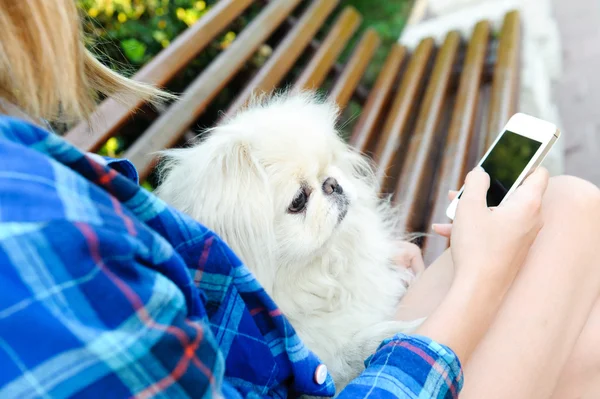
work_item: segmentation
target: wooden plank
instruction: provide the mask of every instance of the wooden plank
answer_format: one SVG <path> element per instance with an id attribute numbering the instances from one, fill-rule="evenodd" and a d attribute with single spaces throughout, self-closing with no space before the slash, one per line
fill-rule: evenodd
<path id="1" fill-rule="evenodd" d="M 360 41 L 354 50 L 352 55 L 330 93 L 329 97 L 336 102 L 341 109 L 345 108 L 360 81 L 368 66 L 370 61 L 374 55 L 381 42 L 378 33 L 373 29 L 369 28 L 364 33 Z"/>
<path id="2" fill-rule="evenodd" d="M 394 83 L 399 72 L 406 53 L 406 48 L 396 43 L 395 42 L 391 49 L 372 89 L 368 97 L 359 119 L 356 124 L 349 142 L 353 146 L 359 151 L 364 152 L 372 147 L 376 138 L 375 129 L 382 115 L 383 109 L 389 100 L 392 93 Z"/>
<path id="3" fill-rule="evenodd" d="M 360 24 L 362 17 L 354 7 L 346 7 L 337 20 L 318 50 L 295 83 L 294 90 L 313 90 L 318 88 L 322 83 L 333 65 L 349 40 Z"/>
<path id="4" fill-rule="evenodd" d="M 277 86 L 289 71 L 313 38 L 326 19 L 337 5 L 340 0 L 314 0 L 311 5 L 304 13 L 300 20 L 295 23 L 293 28 L 277 47 L 275 51 L 229 108 L 224 116 L 227 117 L 232 115 L 246 104 L 251 97 L 253 93 L 258 93 L 269 92 L 276 88 Z"/>
<path id="5" fill-rule="evenodd" d="M 153 125 L 126 151 L 125 156 L 130 159 L 139 170 L 141 179 L 147 177 L 155 164 L 155 152 L 175 145 L 185 131 L 198 117 L 206 108 L 210 102 L 233 77 L 261 45 L 284 20 L 298 4 L 301 0 L 278 0 L 269 4 L 238 36 L 235 41 L 208 66 L 199 77 L 190 84 L 179 100 L 171 106 L 167 112 L 157 119 Z"/>
<path id="6" fill-rule="evenodd" d="M 422 21 L 426 17 L 427 13 L 427 6 L 428 0 L 415 0 L 405 26 L 408 27 L 415 25 Z"/>
<path id="7" fill-rule="evenodd" d="M 486 55 L 490 40 L 490 22 L 481 20 L 475 27 L 467 49 L 460 80 L 441 164 L 436 177 L 431 195 L 434 199 L 432 203 L 433 207 L 429 221 L 424 225 L 428 226 L 431 222 L 440 223 L 447 221 L 446 209 L 449 204 L 447 196 L 449 189 L 458 190 L 463 183 L 467 170 L 467 164 L 475 129 L 475 121 L 477 113 Z M 426 264 L 430 264 L 434 260 L 448 247 L 449 241 L 442 237 L 427 237 L 424 243 L 423 251 Z"/>
<path id="8" fill-rule="evenodd" d="M 426 211 L 427 195 L 435 169 L 435 160 L 431 157 L 436 144 L 436 135 L 439 131 L 438 125 L 447 93 L 453 66 L 456 60 L 460 41 L 460 34 L 454 30 L 448 34 L 438 53 L 430 79 L 420 109 L 415 129 L 405 154 L 404 166 L 394 193 L 394 200 L 401 205 L 402 214 L 400 219 L 404 221 L 407 230 L 412 231 L 419 226 L 419 222 Z"/>
<path id="9" fill-rule="evenodd" d="M 484 153 L 488 149 L 508 120 L 516 111 L 518 95 L 519 73 L 520 67 L 519 52 L 521 36 L 520 15 L 518 11 L 512 11 L 505 16 L 502 27 L 500 32 L 497 53 L 497 61 L 494 71 L 487 129 L 485 143 L 483 147 Z"/>
<path id="10" fill-rule="evenodd" d="M 222 0 L 213 7 L 196 23 L 179 35 L 174 41 L 134 75 L 133 79 L 159 86 L 163 86 L 170 81 L 173 76 L 179 72 L 195 57 L 223 30 L 251 4 L 253 0 Z M 98 108 L 90 118 L 91 123 L 82 122 L 72 129 L 65 135 L 66 139 L 81 149 L 87 151 L 96 151 L 112 136 L 122 127 L 133 112 L 141 107 L 143 102 L 137 102 L 128 107 L 112 99 L 106 99 Z"/>
<path id="11" fill-rule="evenodd" d="M 403 75 L 400 87 L 391 106 L 379 140 L 373 155 L 374 160 L 378 167 L 376 171 L 376 177 L 381 187 L 385 187 L 385 182 L 395 157 L 399 150 L 401 145 L 406 141 L 407 127 L 410 114 L 414 108 L 417 95 L 420 89 L 424 84 L 424 76 L 429 61 L 433 53 L 434 47 L 434 40 L 431 38 L 426 38 L 418 45 L 411 58 L 406 71 Z"/>

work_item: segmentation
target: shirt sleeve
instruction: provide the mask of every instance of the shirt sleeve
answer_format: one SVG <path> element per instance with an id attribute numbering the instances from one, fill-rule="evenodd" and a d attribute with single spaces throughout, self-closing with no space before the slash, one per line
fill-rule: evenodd
<path id="1" fill-rule="evenodd" d="M 241 392 L 225 380 L 225 362 L 216 339 L 207 321 L 202 318 L 189 316 L 185 300 L 180 290 L 154 266 L 139 256 L 128 256 L 135 240 L 103 228 L 81 223 L 58 221 L 44 224 L 0 224 L 0 279 L 3 289 L 0 302 L 0 398 L 45 397 L 61 398 L 76 396 L 81 397 L 148 398 L 157 396 L 179 398 L 246 398 L 253 393 Z"/>
<path id="2" fill-rule="evenodd" d="M 126 177 L 132 181 L 136 184 L 139 184 L 139 175 L 135 167 L 132 162 L 127 159 L 121 158 L 113 158 L 105 156 L 101 156 L 97 154 L 93 153 L 86 153 L 86 157 L 87 156 L 102 165 L 107 166 L 121 174 Z"/>
<path id="3" fill-rule="evenodd" d="M 340 394 L 337 398 L 344 399 L 361 397 L 378 398 L 457 398 L 463 384 L 463 376 L 460 361 L 454 352 L 449 348 L 422 336 L 411 336 L 399 334 L 382 343 L 375 354 L 368 358 L 365 363 L 366 368 L 364 372 L 350 383 Z"/>

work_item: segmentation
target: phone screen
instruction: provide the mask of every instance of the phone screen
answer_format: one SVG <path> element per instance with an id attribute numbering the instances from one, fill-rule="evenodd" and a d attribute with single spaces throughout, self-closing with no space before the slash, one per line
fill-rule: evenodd
<path id="1" fill-rule="evenodd" d="M 541 142 L 528 138 L 510 131 L 505 131 L 488 156 L 481 165 L 490 177 L 490 187 L 487 193 L 487 201 L 488 207 L 494 207 L 499 205 L 516 181 L 542 144 Z"/>

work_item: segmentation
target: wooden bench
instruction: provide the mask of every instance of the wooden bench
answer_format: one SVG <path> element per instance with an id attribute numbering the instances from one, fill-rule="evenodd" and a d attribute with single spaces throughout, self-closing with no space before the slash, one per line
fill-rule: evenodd
<path id="1" fill-rule="evenodd" d="M 464 39 L 456 32 L 449 32 L 442 44 L 436 44 L 433 39 L 425 39 L 411 52 L 397 43 L 392 47 L 373 87 L 365 87 L 361 80 L 381 40 L 373 29 L 365 30 L 346 62 L 342 64 L 338 59 L 361 23 L 361 17 L 355 9 L 347 7 L 339 12 L 322 41 L 314 38 L 338 5 L 338 0 L 313 0 L 296 16 L 292 13 L 302 2 L 298 0 L 266 1 L 260 12 L 237 37 L 187 88 L 177 102 L 149 116 L 133 113 L 141 104 L 129 109 L 109 99 L 101 103 L 90 124 L 80 124 L 66 134 L 67 139 L 86 151 L 96 151 L 111 137 L 121 132 L 131 118 L 148 118 L 149 126 L 123 154 L 138 167 L 143 180 L 153 171 L 156 160 L 152 153 L 162 149 L 183 144 L 185 138 L 195 135 L 190 129 L 219 93 L 238 73 L 266 40 L 277 30 L 282 37 L 265 64 L 252 76 L 225 112 L 229 115 L 242 107 L 254 91 L 268 91 L 290 82 L 296 88 L 319 89 L 328 78 L 333 83 L 327 93 L 343 108 L 352 100 L 364 105 L 349 138 L 351 145 L 373 157 L 378 167 L 377 175 L 384 193 L 393 194 L 393 199 L 402 205 L 406 231 L 428 231 L 431 221 L 446 221 L 447 190 L 460 187 L 465 175 L 516 109 L 519 68 L 520 18 L 516 11 L 507 14 L 499 32 L 493 32 L 489 21 L 478 22 L 469 38 Z M 136 74 L 134 78 L 164 87 L 189 64 L 211 41 L 250 6 L 253 0 L 221 0 L 202 18 Z M 421 241 L 427 261 L 431 261 L 448 246 L 445 239 L 426 237 Z M 291 82 L 284 80 L 295 65 L 300 65 L 302 72 Z"/>

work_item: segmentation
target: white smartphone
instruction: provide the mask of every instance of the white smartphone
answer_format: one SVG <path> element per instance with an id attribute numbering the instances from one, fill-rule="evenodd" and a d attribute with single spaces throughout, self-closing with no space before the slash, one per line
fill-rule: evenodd
<path id="1" fill-rule="evenodd" d="M 560 132 L 554 124 L 522 113 L 518 113 L 512 117 L 478 164 L 490 175 L 490 187 L 487 193 L 487 206 L 492 207 L 499 206 L 522 183 L 525 178 L 539 166 L 560 136 Z M 446 214 L 450 219 L 454 219 L 460 198 L 464 189 L 464 185 L 447 209 Z"/>

